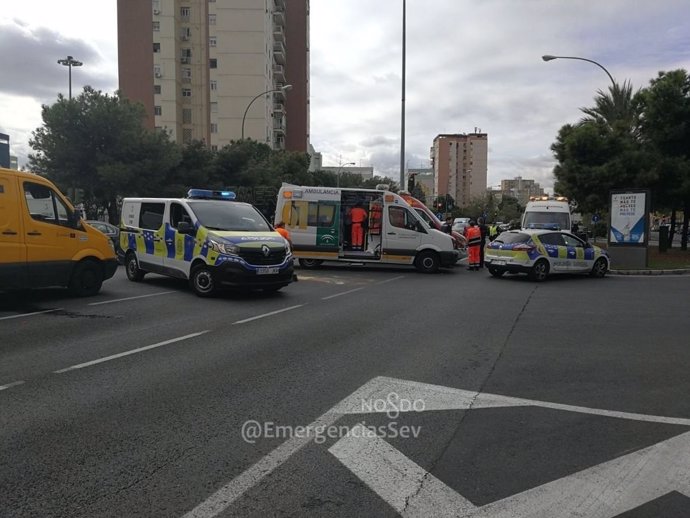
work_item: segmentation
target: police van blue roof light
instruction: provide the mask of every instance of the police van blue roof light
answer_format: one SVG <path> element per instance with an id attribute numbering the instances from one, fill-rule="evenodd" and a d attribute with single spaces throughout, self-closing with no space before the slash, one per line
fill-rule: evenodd
<path id="1" fill-rule="evenodd" d="M 231 191 L 216 191 L 205 189 L 190 189 L 187 194 L 187 199 L 200 199 L 223 200 L 227 200 L 231 201 L 236 199 L 236 194 Z"/>

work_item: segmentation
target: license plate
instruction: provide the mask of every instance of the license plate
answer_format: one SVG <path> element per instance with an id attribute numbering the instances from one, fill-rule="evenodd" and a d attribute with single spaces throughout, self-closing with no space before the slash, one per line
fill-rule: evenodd
<path id="1" fill-rule="evenodd" d="M 279 272 L 279 268 L 272 267 L 270 268 L 258 268 L 256 273 L 258 274 L 256 275 L 267 275 L 278 274 Z"/>
<path id="2" fill-rule="evenodd" d="M 493 265 L 505 265 L 506 263 L 506 261 L 504 260 L 494 260 L 490 263 Z"/>

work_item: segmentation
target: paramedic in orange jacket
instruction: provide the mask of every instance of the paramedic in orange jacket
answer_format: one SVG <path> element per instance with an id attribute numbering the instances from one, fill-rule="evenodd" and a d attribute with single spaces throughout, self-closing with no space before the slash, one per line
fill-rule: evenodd
<path id="1" fill-rule="evenodd" d="M 351 211 L 352 228 L 351 233 L 351 242 L 353 250 L 363 250 L 364 238 L 364 226 L 366 223 L 368 215 L 367 211 L 363 208 L 361 203 L 358 202 L 355 207 Z"/>
<path id="2" fill-rule="evenodd" d="M 275 225 L 275 231 L 277 232 L 283 237 L 292 245 L 292 244 L 289 231 L 285 228 L 285 223 L 282 221 Z"/>
<path id="3" fill-rule="evenodd" d="M 465 229 L 464 234 L 468 242 L 468 270 L 474 270 L 478 272 L 480 265 L 481 229 L 476 226 L 476 222 L 472 219 Z"/>

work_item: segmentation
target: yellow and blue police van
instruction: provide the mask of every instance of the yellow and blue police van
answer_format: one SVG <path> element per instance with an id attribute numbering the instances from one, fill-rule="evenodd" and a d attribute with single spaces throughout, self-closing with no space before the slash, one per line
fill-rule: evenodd
<path id="1" fill-rule="evenodd" d="M 188 280 L 192 289 L 198 296 L 207 297 L 216 293 L 221 287 L 261 289 L 267 291 L 277 291 L 293 282 L 293 257 L 289 242 L 276 232 L 260 211 L 251 204 L 235 201 L 235 193 L 228 191 L 217 191 L 191 188 L 186 198 L 125 198 L 122 205 L 120 243 L 125 255 L 125 267 L 128 280 L 140 282 L 146 273 L 155 273 Z"/>
<path id="2" fill-rule="evenodd" d="M 275 223 L 283 222 L 290 233 L 294 254 L 303 268 L 316 268 L 326 261 L 373 264 L 413 265 L 421 272 L 432 273 L 443 267 L 454 267 L 460 256 L 450 235 L 429 226 L 403 198 L 388 190 L 298 186 L 284 183 L 278 193 Z"/>
<path id="3" fill-rule="evenodd" d="M 117 269 L 117 260 L 112 242 L 102 233 L 84 222 L 80 215 L 52 182 L 36 174 L 0 168 L 0 290 L 34 288 L 57 286 L 68 287 L 73 294 L 79 296 L 92 296 L 100 291 L 103 281 L 112 277 Z"/>

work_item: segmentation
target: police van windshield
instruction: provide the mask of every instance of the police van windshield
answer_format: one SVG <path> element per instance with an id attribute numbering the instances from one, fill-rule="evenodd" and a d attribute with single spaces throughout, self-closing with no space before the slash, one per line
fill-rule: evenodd
<path id="1" fill-rule="evenodd" d="M 535 229 L 548 228 L 564 230 L 570 230 L 570 215 L 565 212 L 559 212 L 546 211 L 542 212 L 525 212 L 524 219 L 522 227 L 528 229 Z"/>
<path id="2" fill-rule="evenodd" d="M 272 230 L 268 223 L 260 212 L 252 206 L 228 201 L 213 201 L 205 200 L 203 201 L 189 201 L 188 204 L 198 219 L 200 224 L 210 230 L 229 231 L 237 231 L 266 232 Z"/>

